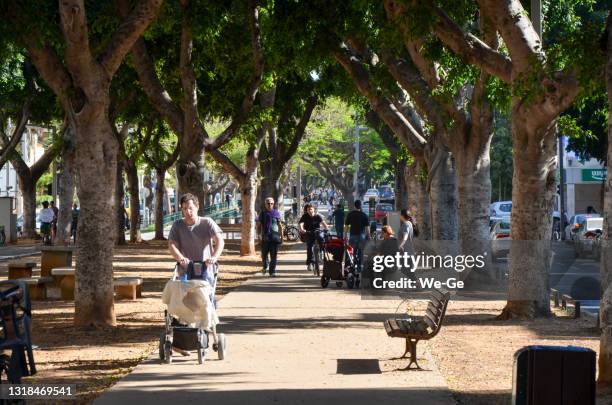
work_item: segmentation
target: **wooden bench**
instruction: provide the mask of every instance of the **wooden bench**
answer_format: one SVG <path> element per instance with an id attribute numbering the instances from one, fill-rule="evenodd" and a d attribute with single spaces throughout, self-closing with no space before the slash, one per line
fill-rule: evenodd
<path id="1" fill-rule="evenodd" d="M 53 277 L 32 277 L 28 278 L 24 278 L 18 279 L 28 285 L 29 295 L 31 300 L 44 300 L 47 298 L 46 289 L 46 284 L 53 282 Z"/>
<path id="2" fill-rule="evenodd" d="M 384 321 L 384 326 L 388 336 L 402 338 L 406 339 L 406 348 L 404 354 L 399 358 L 406 358 L 406 354 L 410 351 L 410 363 L 402 370 L 410 370 L 412 365 L 415 364 L 417 370 L 423 369 L 418 365 L 416 345 L 421 340 L 428 340 L 437 335 L 441 328 L 444 318 L 450 296 L 449 291 L 439 290 L 432 290 L 428 304 L 424 315 L 415 317 L 408 314 L 403 318 L 388 319 Z"/>
<path id="3" fill-rule="evenodd" d="M 117 297 L 126 299 L 135 300 L 142 297 L 142 289 L 143 279 L 139 277 L 119 277 L 114 279 L 114 289 Z"/>
<path id="4" fill-rule="evenodd" d="M 33 268 L 36 266 L 36 262 L 9 262 L 8 267 L 8 278 L 12 279 L 31 278 L 32 276 Z"/>
<path id="5" fill-rule="evenodd" d="M 60 296 L 62 300 L 74 300 L 75 280 L 75 267 L 57 267 L 52 269 L 51 270 L 51 274 L 55 280 L 56 279 L 61 291 Z"/>

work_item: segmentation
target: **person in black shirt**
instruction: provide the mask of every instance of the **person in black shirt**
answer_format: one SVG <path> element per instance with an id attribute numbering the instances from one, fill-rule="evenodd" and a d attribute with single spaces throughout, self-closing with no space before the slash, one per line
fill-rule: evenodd
<path id="1" fill-rule="evenodd" d="M 345 220 L 345 238 L 348 237 L 349 244 L 353 247 L 359 266 L 357 270 L 358 274 L 361 270 L 363 256 L 363 252 L 362 250 L 364 241 L 370 238 L 370 230 L 367 215 L 361 211 L 361 200 L 356 200 L 354 204 L 355 209 L 348 213 Z"/>
<path id="2" fill-rule="evenodd" d="M 302 216 L 299 221 L 299 229 L 301 233 L 305 235 L 307 246 L 307 258 L 306 263 L 309 271 L 312 271 L 314 262 L 313 257 L 313 249 L 315 241 L 315 233 L 313 231 L 322 227 L 327 231 L 328 226 L 321 216 L 315 213 L 314 205 L 306 204 L 304 208 L 305 213 Z M 322 243 L 322 237 L 319 233 L 319 243 Z"/>

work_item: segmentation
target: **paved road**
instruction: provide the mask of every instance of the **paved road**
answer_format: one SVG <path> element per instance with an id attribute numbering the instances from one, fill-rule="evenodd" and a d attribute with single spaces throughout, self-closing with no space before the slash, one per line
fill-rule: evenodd
<path id="1" fill-rule="evenodd" d="M 405 360 L 385 360 L 403 353 L 404 341 L 386 337 L 381 321 L 394 313 L 397 302 L 388 300 L 361 300 L 358 292 L 332 287 L 322 290 L 318 280 L 305 272 L 303 263 L 305 252 L 297 250 L 283 255 L 278 270 L 279 278 L 256 276 L 219 301 L 220 329 L 228 335 L 229 356 L 223 361 L 216 360 L 214 354 L 202 365 L 198 365 L 194 355 L 187 358 L 177 358 L 171 365 L 160 364 L 156 352 L 94 403 L 98 405 L 114 404 L 183 404 L 187 403 L 228 404 L 362 404 L 419 404 L 438 405 L 454 403 L 445 382 L 421 344 L 421 356 L 426 357 L 422 365 L 430 371 L 418 372 L 396 371 L 407 364 Z"/>
<path id="2" fill-rule="evenodd" d="M 600 266 L 599 261 L 591 258 L 576 258 L 574 252 L 574 248 L 571 244 L 563 242 L 558 242 L 553 245 L 553 261 L 549 273 L 549 281 L 550 287 L 569 295 L 576 299 L 583 300 L 581 307 L 585 311 L 598 314 L 600 293 Z M 505 271 L 507 268 L 507 262 L 504 258 L 497 262 Z"/>
<path id="3" fill-rule="evenodd" d="M 33 246 L 29 245 L 30 246 L 9 245 L 5 246 L 0 246 L 0 261 L 8 260 L 10 259 L 32 255 L 40 252 L 40 244 L 38 244 Z"/>

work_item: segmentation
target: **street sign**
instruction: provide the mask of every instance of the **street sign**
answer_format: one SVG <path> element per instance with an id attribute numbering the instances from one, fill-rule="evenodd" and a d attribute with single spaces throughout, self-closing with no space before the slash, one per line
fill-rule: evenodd
<path id="1" fill-rule="evenodd" d="M 605 179 L 607 170 L 604 168 L 600 169 L 582 169 L 581 172 L 581 178 L 583 182 L 603 182 Z"/>

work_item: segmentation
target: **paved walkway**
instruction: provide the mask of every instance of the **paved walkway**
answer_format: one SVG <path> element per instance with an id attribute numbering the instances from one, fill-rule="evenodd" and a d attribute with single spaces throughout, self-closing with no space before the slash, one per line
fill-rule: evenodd
<path id="1" fill-rule="evenodd" d="M 303 262 L 305 255 L 304 250 L 293 250 L 282 255 L 276 279 L 257 275 L 219 301 L 219 313 L 222 323 L 219 329 L 228 335 L 228 357 L 222 361 L 217 360 L 216 353 L 209 351 L 204 365 L 198 365 L 195 354 L 189 357 L 174 357 L 171 365 L 160 364 L 157 351 L 97 400 L 94 404 L 185 404 L 189 403 L 230 404 L 277 404 L 310 403 L 339 405 L 344 404 L 454 404 L 445 382 L 421 344 L 422 365 L 429 371 L 395 371 L 407 364 L 406 360 L 386 360 L 403 353 L 404 341 L 386 337 L 381 321 L 394 312 L 397 302 L 388 300 L 362 300 L 358 293 L 332 286 L 322 290 L 318 279 L 306 273 Z"/>

